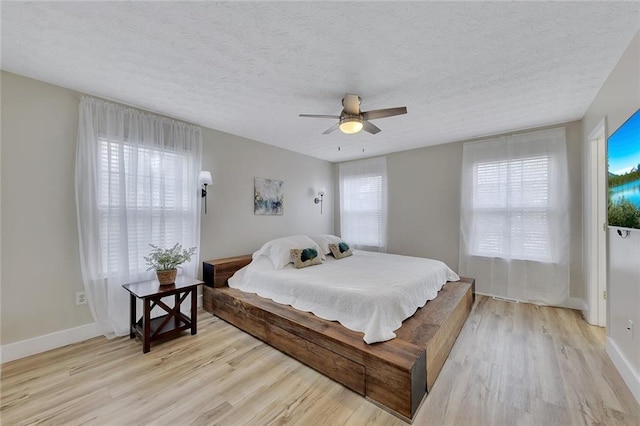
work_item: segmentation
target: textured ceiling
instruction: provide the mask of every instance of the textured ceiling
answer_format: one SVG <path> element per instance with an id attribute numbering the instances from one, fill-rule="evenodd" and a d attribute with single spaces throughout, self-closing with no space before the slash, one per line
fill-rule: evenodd
<path id="1" fill-rule="evenodd" d="M 59 2 L 3 2 L 2 7 L 2 69 L 90 94 L 105 97 L 202 125 L 331 161 L 342 161 L 537 126 L 580 119 L 640 26 L 640 2 L 368 2 Z M 344 92 L 360 94 L 364 110 L 407 105 L 408 114 L 374 121 L 383 131 L 378 134 L 321 134 L 335 122 L 330 120 L 299 118 L 298 113 L 339 114 Z"/>

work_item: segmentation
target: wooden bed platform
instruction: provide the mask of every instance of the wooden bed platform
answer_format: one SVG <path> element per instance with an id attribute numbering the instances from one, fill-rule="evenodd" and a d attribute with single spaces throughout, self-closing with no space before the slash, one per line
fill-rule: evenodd
<path id="1" fill-rule="evenodd" d="M 467 278 L 445 284 L 435 300 L 430 301 L 404 322 L 401 328 L 396 331 L 397 339 L 369 345 L 362 340 L 362 334 L 347 329 L 337 322 L 324 320 L 313 315 L 250 293 L 227 287 L 227 280 L 237 270 L 251 262 L 251 255 L 207 261 L 203 263 L 203 306 L 207 311 L 313 368 L 365 397 L 406 421 L 411 422 L 427 392 L 431 389 L 455 341 L 473 306 L 475 279 Z"/>

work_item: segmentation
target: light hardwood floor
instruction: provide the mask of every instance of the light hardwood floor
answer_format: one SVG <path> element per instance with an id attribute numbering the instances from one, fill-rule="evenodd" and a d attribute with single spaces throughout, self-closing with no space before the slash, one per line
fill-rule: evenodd
<path id="1" fill-rule="evenodd" d="M 4 364 L 1 373 L 0 423 L 4 425 L 25 424 L 102 424 L 106 425 L 145 424 L 190 424 L 251 425 L 274 424 L 326 425 L 406 424 L 363 398 L 298 362 L 205 312 L 200 310 L 197 336 L 188 335 L 153 346 L 149 354 L 143 354 L 140 342 L 126 338 L 109 340 L 98 338 Z M 578 425 L 585 424 L 640 425 L 640 409 L 604 351 L 604 330 L 587 324 L 576 311 L 503 302 L 479 296 L 473 311 L 462 331 L 432 391 L 425 400 L 414 422 L 418 425 Z"/>

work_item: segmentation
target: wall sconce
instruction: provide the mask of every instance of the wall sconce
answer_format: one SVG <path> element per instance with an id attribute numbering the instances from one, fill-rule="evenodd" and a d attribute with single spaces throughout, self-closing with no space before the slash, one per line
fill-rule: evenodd
<path id="1" fill-rule="evenodd" d="M 205 215 L 207 212 L 207 186 L 213 183 L 212 176 L 210 172 L 208 171 L 201 171 L 199 175 L 199 178 L 200 184 L 204 186 L 201 190 L 201 195 L 205 200 Z"/>
<path id="2" fill-rule="evenodd" d="M 622 230 L 618 229 L 617 232 L 618 235 L 623 239 L 624 239 L 628 238 L 630 234 L 630 230 L 626 229 L 627 230 Z M 624 237 L 623 235 L 624 232 Z"/>
<path id="3" fill-rule="evenodd" d="M 326 190 L 323 188 L 317 192 L 318 197 L 315 198 L 314 201 L 315 204 L 320 204 L 321 209 L 321 213 L 322 215 L 323 202 L 323 198 L 326 194 Z"/>

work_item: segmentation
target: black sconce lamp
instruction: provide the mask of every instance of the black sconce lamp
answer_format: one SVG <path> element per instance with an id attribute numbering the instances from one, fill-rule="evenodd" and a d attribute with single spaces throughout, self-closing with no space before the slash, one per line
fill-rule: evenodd
<path id="1" fill-rule="evenodd" d="M 314 201 L 315 204 L 320 204 L 321 209 L 321 213 L 322 215 L 323 199 L 323 198 L 326 194 L 326 190 L 323 188 L 317 192 L 318 197 L 315 198 Z"/>
<path id="2" fill-rule="evenodd" d="M 201 171 L 199 177 L 200 182 L 203 187 L 201 191 L 201 195 L 205 200 L 204 199 L 205 205 L 205 215 L 207 212 L 207 186 L 213 183 L 212 176 L 210 172 L 208 171 Z"/>

